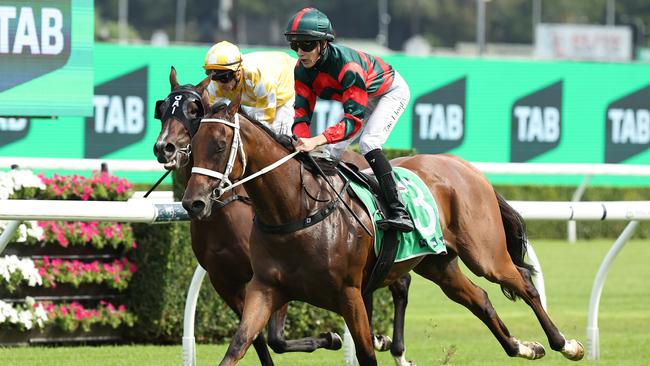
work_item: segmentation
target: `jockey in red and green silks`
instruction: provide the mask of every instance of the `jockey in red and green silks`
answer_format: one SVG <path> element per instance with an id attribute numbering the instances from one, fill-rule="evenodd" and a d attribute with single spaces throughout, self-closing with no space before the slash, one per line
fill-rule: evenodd
<path id="1" fill-rule="evenodd" d="M 408 86 L 396 70 L 379 58 L 350 48 L 332 43 L 335 38 L 332 26 L 326 15 L 314 8 L 305 8 L 296 13 L 289 21 L 285 35 L 299 59 L 294 71 L 296 97 L 294 106 L 295 114 L 292 132 L 299 138 L 295 148 L 299 151 L 309 152 L 321 145 L 332 144 L 329 151 L 337 159 L 355 136 L 360 135 L 360 149 L 378 179 L 389 208 L 385 219 L 377 222 L 382 229 L 390 228 L 407 232 L 413 230 L 413 224 L 401 200 L 391 166 L 381 149 L 409 101 L 410 93 Z M 328 100 L 336 100 L 342 102 L 344 117 L 340 122 L 328 128 L 320 135 L 311 138 L 309 128 L 317 97 Z"/>

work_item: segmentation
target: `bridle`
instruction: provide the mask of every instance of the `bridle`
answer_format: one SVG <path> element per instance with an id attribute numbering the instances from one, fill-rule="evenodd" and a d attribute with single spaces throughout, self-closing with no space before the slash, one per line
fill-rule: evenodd
<path id="1" fill-rule="evenodd" d="M 227 163 L 223 173 L 213 170 L 196 166 L 191 169 L 192 174 L 199 174 L 215 178 L 220 180 L 219 184 L 213 191 L 210 197 L 211 200 L 216 201 L 226 192 L 246 182 L 269 172 L 294 157 L 299 152 L 294 152 L 282 158 L 274 163 L 243 179 L 246 169 L 246 158 L 240 132 L 239 114 L 235 114 L 233 122 L 220 118 L 205 118 L 201 119 L 200 123 L 220 123 L 233 128 L 233 138 Z M 238 151 L 242 165 L 242 171 L 241 176 L 234 183 L 230 181 L 229 177 L 232 172 Z"/>

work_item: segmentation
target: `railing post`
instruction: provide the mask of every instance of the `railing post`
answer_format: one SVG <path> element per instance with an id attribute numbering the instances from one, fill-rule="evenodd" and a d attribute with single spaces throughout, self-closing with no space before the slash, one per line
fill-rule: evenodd
<path id="1" fill-rule="evenodd" d="M 205 276 L 206 272 L 200 265 L 197 265 L 189 288 L 186 300 L 185 307 L 183 329 L 182 348 L 183 354 L 183 366 L 196 366 L 196 352 L 194 332 L 195 312 L 201 284 Z"/>
<path id="2" fill-rule="evenodd" d="M 583 180 L 579 186 L 574 192 L 572 197 L 571 202 L 578 202 L 581 198 L 585 191 L 590 180 L 592 176 L 588 175 L 583 178 Z M 575 243 L 577 239 L 576 228 L 576 220 L 568 220 L 567 223 L 567 239 L 569 243 Z"/>
<path id="3" fill-rule="evenodd" d="M 638 221 L 631 221 L 617 239 L 601 264 L 594 281 L 590 298 L 588 314 L 587 335 L 587 340 L 588 360 L 599 360 L 599 336 L 598 321 L 599 303 L 607 273 L 616 256 L 627 242 L 634 232 L 638 225 Z"/>

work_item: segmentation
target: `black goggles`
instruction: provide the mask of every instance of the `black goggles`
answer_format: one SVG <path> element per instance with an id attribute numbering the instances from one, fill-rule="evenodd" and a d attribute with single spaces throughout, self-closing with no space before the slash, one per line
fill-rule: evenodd
<path id="1" fill-rule="evenodd" d="M 300 49 L 306 52 L 310 52 L 314 49 L 315 49 L 318 44 L 318 41 L 314 40 L 310 40 L 312 41 L 292 41 L 290 42 L 290 46 L 292 50 L 297 52 L 299 48 Z"/>
<path id="2" fill-rule="evenodd" d="M 235 71 L 223 71 L 207 70 L 206 74 L 211 76 L 212 81 L 217 81 L 223 83 L 227 83 L 231 81 L 235 78 Z"/>

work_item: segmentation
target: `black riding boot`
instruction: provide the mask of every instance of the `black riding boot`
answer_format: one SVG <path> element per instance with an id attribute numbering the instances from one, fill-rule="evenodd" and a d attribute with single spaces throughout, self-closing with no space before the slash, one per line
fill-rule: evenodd
<path id="1" fill-rule="evenodd" d="M 380 149 L 375 149 L 364 155 L 377 178 L 388 206 L 388 212 L 384 212 L 385 219 L 379 220 L 377 223 L 380 228 L 384 230 L 389 229 L 393 229 L 404 232 L 409 232 L 414 230 L 413 223 L 401 199 L 390 164 Z"/>

